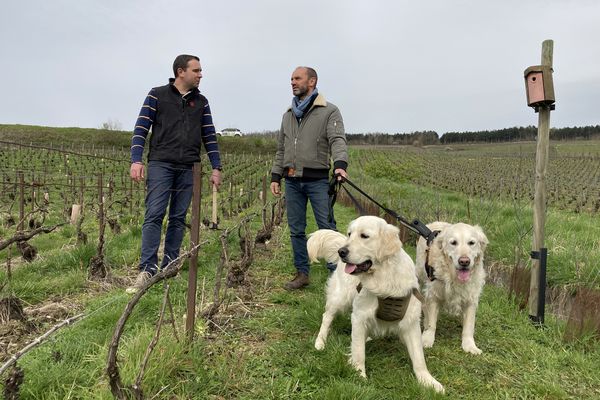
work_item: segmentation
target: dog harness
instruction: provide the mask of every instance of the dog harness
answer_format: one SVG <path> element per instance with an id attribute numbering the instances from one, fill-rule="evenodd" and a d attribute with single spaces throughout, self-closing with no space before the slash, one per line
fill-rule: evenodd
<path id="1" fill-rule="evenodd" d="M 430 247 L 427 247 L 426 251 L 425 268 L 426 273 L 429 280 L 432 281 L 436 280 L 436 278 L 434 274 L 434 269 L 429 263 L 429 253 Z"/>
<path id="2" fill-rule="evenodd" d="M 426 252 L 425 267 L 426 273 L 429 280 L 432 281 L 436 280 L 436 278 L 434 274 L 434 269 L 429 263 L 429 251 L 432 243 L 435 238 L 441 232 L 438 230 L 434 231 L 433 231 L 431 235 L 426 239 L 427 241 L 427 247 L 425 251 Z"/>
<path id="3" fill-rule="evenodd" d="M 378 301 L 378 307 L 376 313 L 376 317 L 381 320 L 390 322 L 395 321 L 402 320 L 406 313 L 411 296 L 415 296 L 421 303 L 425 302 L 423 297 L 417 288 L 413 288 L 411 292 L 405 296 L 401 297 L 389 297 L 383 298 L 377 297 Z M 356 288 L 359 293 L 362 289 L 362 284 L 359 284 Z"/>

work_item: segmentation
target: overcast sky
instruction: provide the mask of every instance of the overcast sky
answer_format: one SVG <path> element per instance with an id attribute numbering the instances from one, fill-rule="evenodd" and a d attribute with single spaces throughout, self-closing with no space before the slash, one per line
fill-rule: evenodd
<path id="1" fill-rule="evenodd" d="M 291 102 L 290 74 L 297 65 L 313 66 L 319 74 L 318 90 L 341 109 L 348 133 L 381 132 L 389 133 L 434 130 L 438 132 L 496 129 L 514 126 L 537 125 L 537 115 L 526 105 L 523 72 L 526 67 L 540 63 L 542 42 L 546 39 L 554 40 L 554 80 L 557 108 L 550 118 L 552 127 L 592 125 L 600 124 L 600 0 L 464 0 L 406 1 L 307 0 L 295 2 L 284 0 L 157 1 L 147 0 L 33 0 L 25 1 L 3 1 L 0 7 L 0 69 L 3 80 L 0 102 L 0 123 L 54 126 L 98 127 L 110 119 L 130 131 L 149 88 L 165 84 L 172 73 L 172 62 L 179 53 L 199 55 L 204 75 L 199 88 L 210 101 L 216 128 L 236 127 L 248 132 L 278 129 L 285 109 Z"/>

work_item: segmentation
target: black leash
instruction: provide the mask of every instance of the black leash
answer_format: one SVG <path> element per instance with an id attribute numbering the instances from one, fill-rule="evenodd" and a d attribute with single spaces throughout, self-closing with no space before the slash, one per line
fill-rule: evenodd
<path id="1" fill-rule="evenodd" d="M 331 209 L 333 209 L 337 196 L 337 194 L 343 183 L 347 183 L 364 196 L 379 207 L 385 212 L 397 220 L 408 229 L 427 240 L 428 247 L 440 231 L 432 231 L 424 224 L 417 219 L 410 222 L 392 210 L 384 206 L 377 201 L 357 186 L 347 178 L 337 179 L 339 175 L 334 175 L 329 184 L 329 194 L 332 199 L 331 204 Z M 364 211 L 356 199 L 352 196 L 348 190 L 344 186 L 344 189 L 358 209 L 362 216 L 364 215 Z"/>

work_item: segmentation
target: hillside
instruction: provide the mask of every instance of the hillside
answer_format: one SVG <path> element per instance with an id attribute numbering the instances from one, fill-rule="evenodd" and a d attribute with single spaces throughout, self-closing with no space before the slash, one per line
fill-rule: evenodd
<path id="1" fill-rule="evenodd" d="M 52 147 L 60 149 L 65 148 L 85 152 L 95 148 L 103 148 L 108 149 L 113 148 L 128 150 L 131 144 L 131 132 L 99 129 L 67 127 L 62 128 L 24 125 L 6 125 L 0 124 L 0 141 L 3 141 Z M 244 152 L 262 154 L 275 154 L 275 140 L 257 135 L 253 135 L 244 138 L 224 137 L 219 137 L 219 143 L 222 151 L 230 153 Z M 240 147 L 240 141 L 244 143 Z"/>

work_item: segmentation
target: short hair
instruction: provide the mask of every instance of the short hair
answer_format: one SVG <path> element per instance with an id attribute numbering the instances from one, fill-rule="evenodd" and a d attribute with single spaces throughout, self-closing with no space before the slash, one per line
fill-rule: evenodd
<path id="1" fill-rule="evenodd" d="M 315 69 L 311 67 L 304 66 L 303 68 L 305 68 L 307 72 L 308 78 L 315 78 L 315 84 L 318 80 L 318 76 L 317 73 Z"/>
<path id="2" fill-rule="evenodd" d="M 193 55 L 183 54 L 182 55 L 178 55 L 175 59 L 173 63 L 173 68 L 174 76 L 176 79 L 178 75 L 177 72 L 179 68 L 183 69 L 184 71 L 186 70 L 188 66 L 188 62 L 193 59 L 200 61 L 198 57 Z"/>

